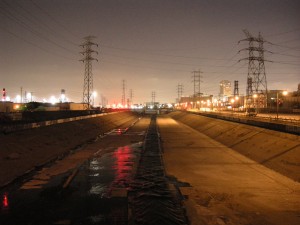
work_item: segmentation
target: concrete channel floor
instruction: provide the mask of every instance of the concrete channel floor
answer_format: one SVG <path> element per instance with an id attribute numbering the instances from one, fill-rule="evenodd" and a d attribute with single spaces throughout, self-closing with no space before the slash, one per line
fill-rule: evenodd
<path id="1" fill-rule="evenodd" d="M 162 116 L 157 120 L 162 141 L 164 162 L 167 175 L 176 177 L 180 181 L 189 183 L 191 187 L 181 187 L 180 191 L 187 198 L 184 202 L 191 225 L 210 225 L 214 224 L 221 225 L 227 224 L 238 225 L 293 225 L 300 224 L 300 184 L 290 179 L 255 162 L 201 133 L 189 127 L 166 116 Z"/>
<path id="2" fill-rule="evenodd" d="M 72 171 L 75 170 L 83 163 L 94 155 L 100 155 L 105 153 L 105 149 L 118 148 L 118 147 L 140 142 L 143 141 L 144 134 L 150 122 L 150 118 L 144 118 L 139 121 L 132 127 L 130 129 L 129 135 L 109 135 L 101 140 L 87 145 L 83 147 L 83 149 L 72 154 L 63 159 L 58 161 L 49 167 L 46 167 L 41 170 L 30 180 L 22 185 L 21 189 L 31 189 L 40 188 L 49 182 L 51 178 L 57 175 L 65 173 L 69 171 L 70 173 L 70 183 L 72 176 Z M 129 127 L 125 126 L 130 124 L 125 124 L 123 129 L 127 128 Z M 67 182 L 63 185 L 68 186 L 68 179 Z"/>
<path id="3" fill-rule="evenodd" d="M 146 117 L 141 119 L 130 128 L 130 123 L 123 124 L 120 128 L 129 130 L 123 134 L 118 134 L 119 129 L 115 129 L 116 134 L 109 134 L 97 141 L 86 144 L 79 150 L 69 155 L 64 158 L 42 168 L 34 176 L 23 183 L 15 190 L 15 187 L 7 187 L 7 190 L 4 189 L 5 199 L 10 205 L 7 210 L 3 210 L 3 215 L 0 207 L 0 224 L 21 224 L 18 222 L 22 221 L 26 224 L 50 224 L 52 220 L 57 222 L 52 224 L 72 224 L 73 218 L 78 215 L 67 215 L 65 219 L 57 221 L 56 220 L 60 215 L 53 215 L 51 218 L 51 212 L 55 210 L 59 211 L 70 205 L 70 202 L 75 201 L 77 195 L 81 195 L 81 190 L 73 193 L 66 197 L 60 197 L 62 205 L 53 210 L 49 205 L 49 214 L 47 208 L 48 201 L 52 203 L 57 201 L 57 197 L 50 200 L 44 201 L 45 196 L 39 193 L 45 192 L 45 187 L 52 189 L 53 184 L 55 188 L 58 182 L 60 188 L 65 189 L 73 189 L 72 185 L 75 181 L 76 185 L 81 182 L 82 170 L 78 169 L 82 165 L 90 159 L 96 157 L 101 157 L 115 149 L 125 146 L 140 143 L 144 140 L 144 136 L 151 119 Z M 18 215 L 18 213 L 27 202 L 19 202 L 24 198 L 25 200 L 27 196 L 34 196 L 32 202 L 38 197 L 37 201 L 42 202 L 40 212 L 46 214 L 34 215 L 29 206 L 24 211 L 22 215 Z M 123 194 L 117 189 L 112 191 L 111 197 L 123 197 Z M 73 208 L 69 211 L 72 212 L 77 210 L 77 205 L 73 205 Z M 121 176 L 127 171 L 117 171 Z M 85 191 L 85 186 L 76 186 L 76 188 L 82 187 Z M 60 193 L 60 191 L 53 189 L 55 192 Z M 50 196 L 45 199 L 53 198 Z M 31 204 L 35 207 L 35 203 Z M 80 203 L 78 207 L 82 207 Z M 41 218 L 45 215 L 45 219 Z M 86 218 L 79 218 L 83 220 Z M 122 159 L 123 155 L 120 156 Z"/>

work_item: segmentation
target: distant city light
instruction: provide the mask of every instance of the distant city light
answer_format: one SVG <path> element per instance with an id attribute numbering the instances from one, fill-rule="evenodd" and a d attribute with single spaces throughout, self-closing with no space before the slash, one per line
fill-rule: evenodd
<path id="1" fill-rule="evenodd" d="M 18 104 L 14 106 L 14 109 L 18 110 L 19 108 L 20 110 L 20 104 L 19 106 Z"/>
<path id="2" fill-rule="evenodd" d="M 32 95 L 29 91 L 26 96 L 28 101 L 30 101 L 32 97 Z"/>
<path id="3" fill-rule="evenodd" d="M 55 96 L 51 96 L 50 99 L 50 103 L 54 105 L 55 104 L 58 102 Z"/>
<path id="4" fill-rule="evenodd" d="M 21 96 L 19 95 L 17 95 L 15 99 L 15 100 L 17 103 L 21 103 Z"/>
<path id="5" fill-rule="evenodd" d="M 65 94 L 61 94 L 60 99 L 61 102 L 66 102 L 66 98 Z"/>

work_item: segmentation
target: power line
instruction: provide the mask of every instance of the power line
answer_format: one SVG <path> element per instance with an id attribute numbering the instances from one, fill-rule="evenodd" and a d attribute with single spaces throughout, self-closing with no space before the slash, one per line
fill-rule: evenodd
<path id="1" fill-rule="evenodd" d="M 59 37 L 66 42 L 67 42 L 73 45 L 77 46 L 77 44 L 67 39 L 59 32 L 57 32 L 51 28 L 48 24 L 44 23 L 41 19 L 36 17 L 32 12 L 30 12 L 25 8 L 19 4 L 16 3 L 16 5 L 29 15 L 33 20 L 21 14 L 23 17 L 32 22 L 36 24 L 41 28 L 46 28 L 50 31 L 53 36 L 58 37 Z"/>
<path id="2" fill-rule="evenodd" d="M 22 37 L 12 32 L 1 26 L 0 25 L 0 29 L 4 30 L 5 31 L 11 35 L 21 40 L 26 43 L 31 45 L 41 50 L 50 54 L 64 58 L 69 60 L 74 61 L 77 59 L 73 58 L 75 59 L 67 57 L 66 57 L 62 55 L 58 54 L 55 52 L 50 51 L 47 49 L 39 46 L 34 43 L 29 41 Z"/>
<path id="3" fill-rule="evenodd" d="M 299 41 L 300 40 L 298 37 L 297 39 L 293 39 L 285 41 L 283 41 L 275 44 L 281 44 L 290 42 Z"/>
<path id="4" fill-rule="evenodd" d="M 36 3 L 32 0 L 30 0 L 35 7 L 39 9 L 39 10 L 45 14 L 53 21 L 58 25 L 64 29 L 64 30 L 68 32 L 73 36 L 78 37 L 76 38 L 81 38 L 75 34 L 65 26 L 57 20 L 46 11 Z"/>
<path id="5" fill-rule="evenodd" d="M 280 64 L 291 65 L 296 66 L 300 66 L 300 64 L 295 64 L 292 62 L 276 61 L 272 61 L 275 63 Z M 297 63 L 296 61 L 295 63 Z"/>
<path id="6" fill-rule="evenodd" d="M 288 49 L 295 51 L 300 51 L 300 47 L 292 47 L 279 44 L 269 43 L 270 44 L 274 46 L 275 46 Z"/>
<path id="7" fill-rule="evenodd" d="M 298 31 L 300 31 L 300 28 L 297 28 L 295 29 L 283 32 L 275 33 L 267 35 L 263 35 L 266 37 L 269 37 L 278 36 L 293 32 Z"/>
<path id="8" fill-rule="evenodd" d="M 156 63 L 167 64 L 177 65 L 194 66 L 199 66 L 195 64 L 183 63 L 178 62 L 162 61 L 154 60 L 150 60 L 139 58 L 134 57 L 120 56 L 108 53 L 104 53 L 104 55 L 109 55 L 115 57 L 127 59 L 138 61 L 152 62 Z M 231 67 L 233 66 L 216 65 L 203 65 L 209 67 L 210 66 L 226 68 L 227 67 Z M 234 61 L 231 59 L 227 59 L 228 63 L 230 61 Z"/>
<path id="9" fill-rule="evenodd" d="M 18 18 L 11 13 L 11 11 L 7 10 L 5 12 L 4 8 L 1 8 L 0 9 L 2 9 L 2 14 L 6 15 L 8 19 L 9 18 L 10 19 L 21 26 L 28 31 L 41 39 L 42 39 L 56 46 L 69 52 L 73 54 L 76 54 L 71 50 L 70 50 L 59 44 L 53 41 L 41 33 L 37 31 L 23 21 Z"/>
<path id="10" fill-rule="evenodd" d="M 273 52 L 273 54 L 278 55 L 288 56 L 289 57 L 300 58 L 300 56 L 292 55 L 288 54 L 284 54 L 277 52 Z"/>
<path id="11" fill-rule="evenodd" d="M 163 54 L 159 53 L 149 52 L 142 50 L 131 49 L 125 48 L 115 47 L 101 44 L 100 46 L 106 48 L 114 49 L 122 51 L 133 52 L 140 53 L 148 55 L 162 56 L 169 57 L 179 58 L 194 59 L 211 60 L 222 61 L 226 61 L 229 59 L 219 58 L 212 58 L 206 57 L 188 56 L 179 55 Z"/>

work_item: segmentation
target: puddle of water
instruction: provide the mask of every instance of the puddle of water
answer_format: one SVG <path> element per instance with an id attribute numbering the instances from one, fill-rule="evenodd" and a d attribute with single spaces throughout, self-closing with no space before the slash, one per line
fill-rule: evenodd
<path id="1" fill-rule="evenodd" d="M 139 161 L 142 143 L 132 144 L 134 145 L 123 146 L 113 150 L 100 156 L 95 155 L 83 168 L 80 173 L 82 174 L 86 174 L 89 180 L 90 188 L 89 193 L 99 195 L 102 197 L 114 197 L 110 195 L 114 189 L 118 189 L 122 188 L 127 189 L 132 180 L 135 173 L 138 161 Z"/>
<path id="2" fill-rule="evenodd" d="M 65 173 L 51 178 L 51 182 L 45 185 L 41 185 L 49 177 L 35 177 L 34 182 L 28 182 L 28 189 L 19 189 L 20 187 L 13 188 L 6 193 L 0 194 L 0 225 L 30 224 L 36 225 L 61 224 L 70 224 L 75 225 L 83 224 L 87 225 L 100 224 L 117 224 L 128 225 L 128 209 L 127 190 L 132 179 L 133 179 L 142 148 L 142 143 L 136 143 L 131 145 L 114 148 L 103 149 L 96 154 L 78 169 L 78 172 L 66 190 L 62 190 L 61 187 L 65 177 Z M 43 189 L 34 189 L 35 185 L 38 187 L 43 186 Z M 9 196 L 8 192 L 11 192 Z"/>
<path id="3" fill-rule="evenodd" d="M 125 133 L 126 133 L 129 128 L 117 128 L 119 129 L 114 129 L 109 132 L 105 133 L 105 135 L 121 135 Z"/>
<path id="4" fill-rule="evenodd" d="M 4 193 L 2 196 L 1 207 L 1 211 L 5 211 L 9 210 L 9 202 L 8 193 Z"/>

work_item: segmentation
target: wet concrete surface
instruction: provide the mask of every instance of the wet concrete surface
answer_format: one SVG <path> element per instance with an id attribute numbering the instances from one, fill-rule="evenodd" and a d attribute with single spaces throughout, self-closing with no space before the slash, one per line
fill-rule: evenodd
<path id="1" fill-rule="evenodd" d="M 136 166 L 139 160 L 145 132 L 149 123 L 149 118 L 144 118 L 135 124 L 125 127 L 115 129 L 87 143 L 72 154 L 63 159 L 41 168 L 23 179 L 1 190 L 0 224 L 22 225 L 33 224 L 41 225 L 46 224 L 128 224 L 128 212 L 127 190 L 136 170 Z"/>
<path id="2" fill-rule="evenodd" d="M 116 149 L 112 148 L 104 149 L 105 153 L 100 155 L 95 155 L 78 168 L 74 168 L 73 173 L 66 173 L 55 176 L 44 182 L 34 179 L 30 180 L 20 187 L 13 187 L 2 194 L 2 203 L 0 224 L 102 224 L 127 224 L 127 188 L 134 174 L 134 166 L 139 159 L 141 143 L 137 143 L 131 145 L 123 146 Z M 71 177 L 75 170 L 76 175 L 68 185 L 66 185 L 69 177 Z"/>
<path id="3" fill-rule="evenodd" d="M 71 225 L 83 224 L 87 225 L 98 224 L 118 224 L 122 225 L 131 224 L 188 224 L 181 206 L 181 198 L 174 184 L 177 183 L 176 179 L 171 180 L 164 175 L 164 166 L 161 159 L 160 141 L 156 129 L 155 118 L 152 119 L 150 129 L 147 131 L 151 118 L 143 118 L 136 123 L 115 129 L 100 136 L 80 147 L 76 151 L 64 158 L 41 168 L 20 181 L 13 184 L 0 191 L 1 206 L 0 217 L 0 225 L 45 225 L 52 224 Z"/>

